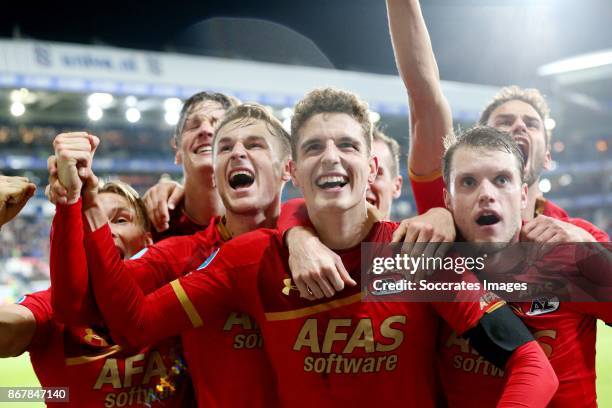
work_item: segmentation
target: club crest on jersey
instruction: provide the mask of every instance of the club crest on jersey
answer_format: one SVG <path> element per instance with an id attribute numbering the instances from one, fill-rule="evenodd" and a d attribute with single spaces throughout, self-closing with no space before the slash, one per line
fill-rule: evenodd
<path id="1" fill-rule="evenodd" d="M 550 313 L 558 310 L 559 306 L 559 300 L 557 296 L 553 296 L 549 298 L 545 297 L 541 297 L 533 300 L 529 309 L 526 313 L 526 315 L 531 316 L 535 316 Z"/>
<path id="2" fill-rule="evenodd" d="M 102 346 L 106 347 L 109 346 L 108 342 L 102 337 L 96 333 L 94 331 L 92 328 L 86 328 L 83 334 L 82 335 L 82 339 L 88 344 L 96 346 Z"/>
<path id="3" fill-rule="evenodd" d="M 283 284 L 282 293 L 287 296 L 289 296 L 292 289 L 293 290 L 299 291 L 299 290 L 296 285 L 292 285 L 292 279 L 288 277 L 284 279 L 283 280 Z"/>

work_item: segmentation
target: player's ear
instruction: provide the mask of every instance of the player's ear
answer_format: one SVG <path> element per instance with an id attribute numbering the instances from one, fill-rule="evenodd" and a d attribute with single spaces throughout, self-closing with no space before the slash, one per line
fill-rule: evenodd
<path id="1" fill-rule="evenodd" d="M 288 163 L 291 180 L 293 184 L 296 188 L 299 187 L 299 183 L 297 177 L 297 168 L 296 163 L 293 159 L 289 159 Z"/>
<path id="2" fill-rule="evenodd" d="M 368 180 L 368 184 L 372 184 L 375 182 L 378 172 L 378 158 L 376 155 L 372 155 L 369 160 L 369 169 Z"/>
<path id="3" fill-rule="evenodd" d="M 521 187 L 521 209 L 523 209 L 527 208 L 528 198 L 528 185 L 525 183 L 523 183 Z"/>
<path id="4" fill-rule="evenodd" d="M 451 196 L 448 190 L 447 190 L 445 186 L 443 189 L 443 193 L 445 206 L 448 210 L 452 212 L 451 201 Z"/>
<path id="5" fill-rule="evenodd" d="M 288 157 L 282 161 L 281 168 L 281 178 L 283 182 L 287 182 L 292 179 L 291 178 L 291 174 L 290 163 L 291 159 Z"/>
<path id="6" fill-rule="evenodd" d="M 176 136 L 172 136 L 170 140 L 170 144 L 172 148 L 175 152 L 175 164 L 180 165 L 182 164 L 182 156 L 180 151 L 178 148 L 178 143 L 177 138 Z"/>
<path id="7" fill-rule="evenodd" d="M 151 232 L 145 232 L 143 237 L 144 241 L 144 247 L 147 247 L 153 244 L 153 240 Z"/>
<path id="8" fill-rule="evenodd" d="M 403 177 L 400 175 L 394 179 L 393 184 L 394 189 L 393 192 L 393 197 L 394 199 L 398 199 L 401 195 L 401 191 L 403 183 Z"/>
<path id="9" fill-rule="evenodd" d="M 543 168 L 546 170 L 550 170 L 552 166 L 552 159 L 551 155 L 550 148 L 547 146 L 543 164 Z"/>

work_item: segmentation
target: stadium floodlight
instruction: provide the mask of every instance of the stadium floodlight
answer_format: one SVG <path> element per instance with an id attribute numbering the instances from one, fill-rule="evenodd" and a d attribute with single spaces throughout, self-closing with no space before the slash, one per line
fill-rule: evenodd
<path id="1" fill-rule="evenodd" d="M 371 123 L 374 124 L 378 122 L 379 122 L 381 117 L 379 113 L 374 111 L 370 111 L 369 116 Z"/>
<path id="2" fill-rule="evenodd" d="M 559 177 L 558 181 L 560 186 L 567 186 L 572 183 L 572 178 L 570 174 L 563 174 L 563 175 Z"/>
<path id="3" fill-rule="evenodd" d="M 550 180 L 546 178 L 544 178 L 540 180 L 539 184 L 539 188 L 542 193 L 548 193 L 551 189 L 552 186 Z"/>
<path id="4" fill-rule="evenodd" d="M 18 117 L 22 116 L 25 113 L 26 109 L 25 105 L 21 102 L 18 101 L 14 102 L 10 105 L 10 112 L 13 116 Z"/>
<path id="5" fill-rule="evenodd" d="M 604 50 L 606 51 L 595 52 L 561 60 L 548 64 L 542 66 L 538 68 L 538 74 L 541 76 L 549 76 L 567 73 L 582 70 L 599 67 L 612 64 L 612 50 Z"/>
<path id="6" fill-rule="evenodd" d="M 164 116 L 164 118 L 167 124 L 170 125 L 175 126 L 178 122 L 180 117 L 180 113 L 177 111 L 167 111 Z"/>
<path id="7" fill-rule="evenodd" d="M 141 113 L 140 112 L 137 108 L 132 107 L 128 109 L 127 108 L 125 115 L 126 119 L 131 123 L 135 123 L 139 121 L 141 117 Z"/>
<path id="8" fill-rule="evenodd" d="M 93 121 L 97 121 L 101 119 L 103 115 L 103 111 L 100 107 L 96 106 L 92 106 L 88 108 L 87 113 L 89 119 Z"/>
<path id="9" fill-rule="evenodd" d="M 558 153 L 560 153 L 564 151 L 565 149 L 565 144 L 561 141 L 556 141 L 553 145 L 554 150 Z"/>
<path id="10" fill-rule="evenodd" d="M 114 99 L 112 95 L 108 93 L 93 93 L 87 97 L 87 101 L 90 106 L 96 106 L 104 109 L 109 107 L 112 103 Z"/>
<path id="11" fill-rule="evenodd" d="M 17 90 L 12 90 L 10 93 L 10 98 L 11 102 L 23 102 L 27 100 L 30 93 L 28 89 L 26 88 L 21 88 Z"/>
<path id="12" fill-rule="evenodd" d="M 290 133 L 291 129 L 291 119 L 289 118 L 287 118 L 283 120 L 282 125 L 285 130 Z"/>
<path id="13" fill-rule="evenodd" d="M 180 112 L 180 111 L 182 107 L 182 101 L 178 98 L 172 97 L 174 98 L 168 98 L 164 100 L 164 109 L 168 112 Z"/>
<path id="14" fill-rule="evenodd" d="M 608 144 L 606 140 L 602 139 L 601 139 L 597 141 L 595 145 L 597 150 L 602 153 L 607 151 L 608 149 Z"/>
<path id="15" fill-rule="evenodd" d="M 293 109 L 289 107 L 286 107 L 281 110 L 281 115 L 283 119 L 290 119 L 293 114 Z"/>
<path id="16" fill-rule="evenodd" d="M 138 100 L 136 96 L 130 95 L 125 98 L 125 105 L 128 107 L 136 107 L 138 103 Z"/>
<path id="17" fill-rule="evenodd" d="M 544 122 L 545 128 L 547 130 L 552 130 L 554 129 L 556 125 L 556 121 L 554 119 L 550 118 L 546 118 Z"/>

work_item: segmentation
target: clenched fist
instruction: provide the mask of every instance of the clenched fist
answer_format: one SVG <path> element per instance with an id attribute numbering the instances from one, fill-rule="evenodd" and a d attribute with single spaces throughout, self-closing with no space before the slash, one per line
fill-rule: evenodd
<path id="1" fill-rule="evenodd" d="M 36 186 L 24 177 L 10 177 L 0 175 L 0 227 L 16 216 L 35 192 Z"/>
<path id="2" fill-rule="evenodd" d="M 88 177 L 90 172 L 94 153 L 99 143 L 98 138 L 85 132 L 72 132 L 58 135 L 53 142 L 54 147 L 57 172 L 57 179 L 66 192 L 67 203 L 70 204 L 75 202 L 79 199 L 84 180 Z"/>

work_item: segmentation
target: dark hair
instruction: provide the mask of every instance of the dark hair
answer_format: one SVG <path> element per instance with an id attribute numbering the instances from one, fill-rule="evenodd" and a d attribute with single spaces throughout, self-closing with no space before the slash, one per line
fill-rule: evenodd
<path id="1" fill-rule="evenodd" d="M 369 116 L 368 104 L 353 93 L 333 88 L 320 88 L 310 92 L 296 104 L 291 122 L 291 142 L 293 154 L 293 160 L 297 159 L 297 147 L 299 139 L 299 131 L 310 118 L 319 113 L 344 113 L 350 116 L 358 122 L 362 127 L 368 153 L 371 152 L 372 138 L 372 125 Z"/>
<path id="2" fill-rule="evenodd" d="M 516 159 L 521 181 L 524 182 L 525 172 L 524 168 L 525 164 L 524 158 L 519 148 L 517 143 L 509 133 L 501 131 L 489 126 L 477 126 L 461 133 L 457 138 L 452 134 L 446 137 L 445 142 L 446 151 L 443 157 L 442 166 L 444 181 L 448 187 L 450 180 L 450 174 L 453 156 L 457 149 L 462 147 L 467 148 L 489 150 L 499 151 L 512 154 Z"/>
<path id="3" fill-rule="evenodd" d="M 550 116 L 550 110 L 543 94 L 538 90 L 534 88 L 528 88 L 524 89 L 514 85 L 512 86 L 504 87 L 498 92 L 482 113 L 478 121 L 478 125 L 486 126 L 493 111 L 507 102 L 517 100 L 527 103 L 538 113 L 542 121 L 542 125 L 545 130 L 547 146 L 549 144 L 552 134 L 551 130 L 545 128 L 545 122 Z"/>
<path id="4" fill-rule="evenodd" d="M 389 150 L 391 157 L 392 161 L 392 165 L 391 169 L 392 177 L 396 177 L 399 175 L 400 167 L 399 158 L 400 160 L 400 146 L 398 142 L 394 139 L 386 135 L 382 132 L 380 128 L 375 127 L 373 131 L 373 141 L 382 141 L 386 145 Z"/>
<path id="5" fill-rule="evenodd" d="M 256 103 L 246 103 L 241 105 L 231 108 L 224 116 L 216 128 L 215 137 L 223 127 L 234 121 L 239 121 L 245 124 L 253 120 L 259 120 L 264 122 L 272 135 L 276 137 L 281 148 L 281 152 L 282 159 L 288 158 L 291 153 L 291 140 L 289 134 L 284 128 L 281 122 L 264 106 Z M 213 141 L 213 149 L 215 144 Z"/>
<path id="6" fill-rule="evenodd" d="M 223 109 L 227 110 L 240 104 L 238 99 L 219 93 L 199 92 L 188 98 L 184 103 L 180 113 L 180 117 L 175 128 L 173 136 L 174 141 L 178 144 L 182 135 L 187 118 L 192 111 L 194 107 L 203 102 L 210 101 L 218 103 Z"/>

